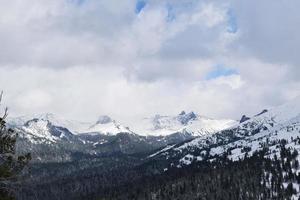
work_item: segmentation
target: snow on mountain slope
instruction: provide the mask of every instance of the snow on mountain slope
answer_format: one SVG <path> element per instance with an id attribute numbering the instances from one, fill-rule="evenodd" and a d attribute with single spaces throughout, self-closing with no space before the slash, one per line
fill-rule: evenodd
<path id="1" fill-rule="evenodd" d="M 246 155 L 251 156 L 256 150 L 268 149 L 269 156 L 273 156 L 280 153 L 280 145 L 284 144 L 288 147 L 294 148 L 300 151 L 300 99 L 299 97 L 294 100 L 287 103 L 281 106 L 273 108 L 268 111 L 265 111 L 233 127 L 223 130 L 211 135 L 204 135 L 193 140 L 159 152 L 151 156 L 161 159 L 168 159 L 178 166 L 189 164 L 193 161 L 198 161 L 206 159 L 212 159 L 216 156 L 226 155 L 233 160 L 242 159 Z"/>
<path id="2" fill-rule="evenodd" d="M 289 102 L 277 107 L 275 107 L 264 113 L 253 118 L 252 120 L 272 120 L 279 123 L 283 123 L 289 120 L 300 115 L 300 96 L 296 98 Z"/>
<path id="3" fill-rule="evenodd" d="M 51 113 L 43 113 L 45 114 L 40 114 L 25 116 L 18 117 L 8 118 L 8 121 L 9 125 L 16 127 L 20 127 L 24 125 L 27 122 L 33 119 L 38 119 L 51 122 L 51 124 L 57 126 L 64 127 L 71 131 L 72 133 L 77 134 L 82 132 L 87 129 L 91 126 L 91 123 L 83 122 L 75 120 L 67 120 L 61 117 Z"/>
<path id="4" fill-rule="evenodd" d="M 119 133 L 134 133 L 127 127 L 125 127 L 113 120 L 108 116 L 103 115 L 105 116 L 100 116 L 97 122 L 84 131 L 86 133 L 100 133 L 106 135 L 115 135 Z"/>
<path id="5" fill-rule="evenodd" d="M 39 119 L 35 118 L 26 122 L 24 125 L 18 128 L 19 132 L 22 134 L 23 138 L 26 138 L 33 143 L 54 143 L 58 141 L 62 141 L 65 140 L 69 141 L 73 139 L 73 135 L 68 129 L 61 127 L 53 125 L 50 121 L 43 119 Z"/>
<path id="6" fill-rule="evenodd" d="M 135 132 L 141 135 L 165 136 L 175 133 L 185 132 L 189 133 L 193 136 L 199 136 L 211 133 L 222 130 L 237 124 L 237 122 L 233 120 L 229 120 L 225 119 L 222 120 L 210 119 L 206 117 L 198 115 L 192 112 L 188 113 L 182 111 L 179 115 L 175 116 L 166 116 L 156 115 L 150 118 L 145 118 L 140 122 L 135 124 L 131 129 Z"/>
<path id="7" fill-rule="evenodd" d="M 73 120 L 67 120 L 53 114 L 48 113 L 44 114 L 25 117 L 10 118 L 8 121 L 10 125 L 17 127 L 21 127 L 28 121 L 32 119 L 39 119 L 51 122 L 51 124 L 57 126 L 66 128 L 76 135 L 85 133 L 92 134 L 115 135 L 119 133 L 135 133 L 144 136 L 152 135 L 153 136 L 167 136 L 176 133 L 187 133 L 194 137 L 215 132 L 232 126 L 236 124 L 237 122 L 233 120 L 220 120 L 210 119 L 206 117 L 198 115 L 192 112 L 186 114 L 183 110 L 179 115 L 175 116 L 165 116 L 157 115 L 151 118 L 145 118 L 141 121 L 136 121 L 133 126 L 129 129 L 128 127 L 124 126 L 112 119 L 108 115 L 100 116 L 96 123 L 84 122 Z"/>
<path id="8" fill-rule="evenodd" d="M 29 121 L 33 119 L 37 119 L 45 121 L 51 122 L 52 125 L 66 128 L 74 134 L 77 135 L 77 134 L 88 133 L 95 134 L 114 135 L 122 132 L 125 133 L 133 133 L 126 127 L 121 125 L 114 120 L 113 120 L 108 116 L 100 116 L 96 123 L 84 122 L 73 120 L 67 120 L 55 115 L 50 113 L 45 113 L 47 114 L 43 114 L 31 116 L 26 116 L 13 118 L 9 118 L 8 121 L 9 124 L 14 127 L 21 127 Z M 28 128 L 25 130 L 29 130 Z"/>

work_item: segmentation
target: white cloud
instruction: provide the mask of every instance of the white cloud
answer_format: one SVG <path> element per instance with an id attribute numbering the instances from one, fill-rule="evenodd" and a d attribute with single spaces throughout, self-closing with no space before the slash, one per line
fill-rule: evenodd
<path id="1" fill-rule="evenodd" d="M 102 114 L 108 114 L 124 119 L 130 116 L 139 116 L 157 113 L 176 113 L 183 109 L 194 110 L 201 114 L 217 117 L 232 117 L 237 118 L 243 113 L 253 114 L 262 108 L 279 104 L 300 94 L 299 67 L 299 36 L 300 30 L 298 26 L 300 17 L 294 3 L 269 1 L 263 2 L 253 1 L 243 4 L 238 1 L 224 2 L 219 0 L 211 1 L 199 1 L 159 0 L 149 1 L 139 14 L 135 13 L 135 1 L 97 0 L 86 0 L 81 3 L 70 0 L 0 0 L 0 44 L 0 86 L 5 91 L 6 103 L 10 106 L 12 115 L 17 115 L 41 112 L 54 112 L 70 118 L 93 119 Z M 217 77 L 212 80 L 206 80 L 206 76 L 218 63 L 236 70 L 239 74 Z M 233 15 L 237 25 L 237 32 L 228 32 L 230 21 L 229 11 Z"/>
<path id="2" fill-rule="evenodd" d="M 238 89 L 242 87 L 244 83 L 241 79 L 240 75 L 232 75 L 228 76 L 223 76 L 216 78 L 209 82 L 212 84 L 220 85 L 224 86 L 228 86 L 232 88 L 233 89 Z"/>
<path id="3" fill-rule="evenodd" d="M 212 4 L 205 4 L 201 6 L 198 12 L 194 13 L 191 17 L 190 25 L 191 24 L 197 24 L 201 26 L 205 25 L 206 26 L 209 28 L 213 27 L 225 21 L 226 11 L 226 10 L 219 8 Z"/>
<path id="4" fill-rule="evenodd" d="M 50 105 L 51 101 L 51 97 L 46 91 L 42 90 L 34 89 L 35 90 L 31 90 L 24 92 L 23 92 L 15 99 L 15 103 L 19 108 L 20 109 L 25 110 L 29 108 L 35 111 L 35 112 L 39 112 L 40 109 L 46 108 Z"/>

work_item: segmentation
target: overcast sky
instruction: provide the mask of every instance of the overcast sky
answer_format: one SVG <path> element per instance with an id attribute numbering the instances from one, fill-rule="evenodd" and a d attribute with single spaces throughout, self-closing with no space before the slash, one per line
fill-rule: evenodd
<path id="1" fill-rule="evenodd" d="M 134 116 L 147 116 L 155 114 L 175 114 L 183 110 L 192 110 L 200 114 L 217 118 L 238 118 L 243 114 L 253 115 L 264 108 L 278 105 L 300 94 L 300 27 L 299 0 L 265 0 L 237 1 L 210 0 L 204 1 L 194 0 L 49 0 L 0 0 L 0 87 L 5 93 L 5 104 L 9 106 L 11 115 L 15 116 L 49 112 L 68 118 L 86 120 L 95 120 L 99 115 L 106 114 L 123 121 Z"/>

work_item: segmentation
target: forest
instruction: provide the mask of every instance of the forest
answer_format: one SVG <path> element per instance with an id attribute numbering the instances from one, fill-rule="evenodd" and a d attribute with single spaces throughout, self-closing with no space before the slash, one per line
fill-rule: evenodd
<path id="1" fill-rule="evenodd" d="M 23 187 L 19 194 L 18 199 L 74 199 L 119 200 L 129 199 L 142 200 L 179 200 L 183 199 L 194 200 L 206 199 L 207 200 L 239 200 L 274 199 L 278 200 L 289 199 L 298 199 L 297 193 L 299 192 L 300 177 L 299 162 L 297 158 L 298 151 L 290 147 L 286 147 L 286 142 L 279 140 L 280 150 L 279 154 L 271 154 L 268 148 L 256 152 L 251 156 L 245 155 L 245 158 L 235 161 L 228 159 L 228 155 L 224 154 L 213 159 L 199 162 L 194 162 L 190 165 L 182 167 L 172 167 L 163 173 L 161 169 L 162 165 L 159 161 L 151 160 L 136 165 L 130 162 L 123 161 L 123 165 L 110 170 L 97 167 L 88 170 L 84 170 L 42 183 L 28 183 L 29 187 Z"/>

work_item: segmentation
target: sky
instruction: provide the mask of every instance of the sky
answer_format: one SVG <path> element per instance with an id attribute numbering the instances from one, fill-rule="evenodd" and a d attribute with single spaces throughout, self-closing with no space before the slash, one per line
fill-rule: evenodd
<path id="1" fill-rule="evenodd" d="M 229 118 L 238 119 L 243 114 L 254 115 L 263 109 L 279 105 L 300 95 L 300 25 L 300 15 L 298 11 L 300 1 L 296 0 L 285 1 L 281 0 L 249 1 L 193 0 L 43 0 L 0 0 L 0 89 L 4 91 L 4 100 L 2 104 L 8 106 L 11 117 L 41 113 L 55 113 L 68 119 L 95 120 L 101 115 L 109 115 L 121 121 L 157 114 L 176 114 L 183 110 L 196 112 L 201 115 L 217 118 Z"/>

